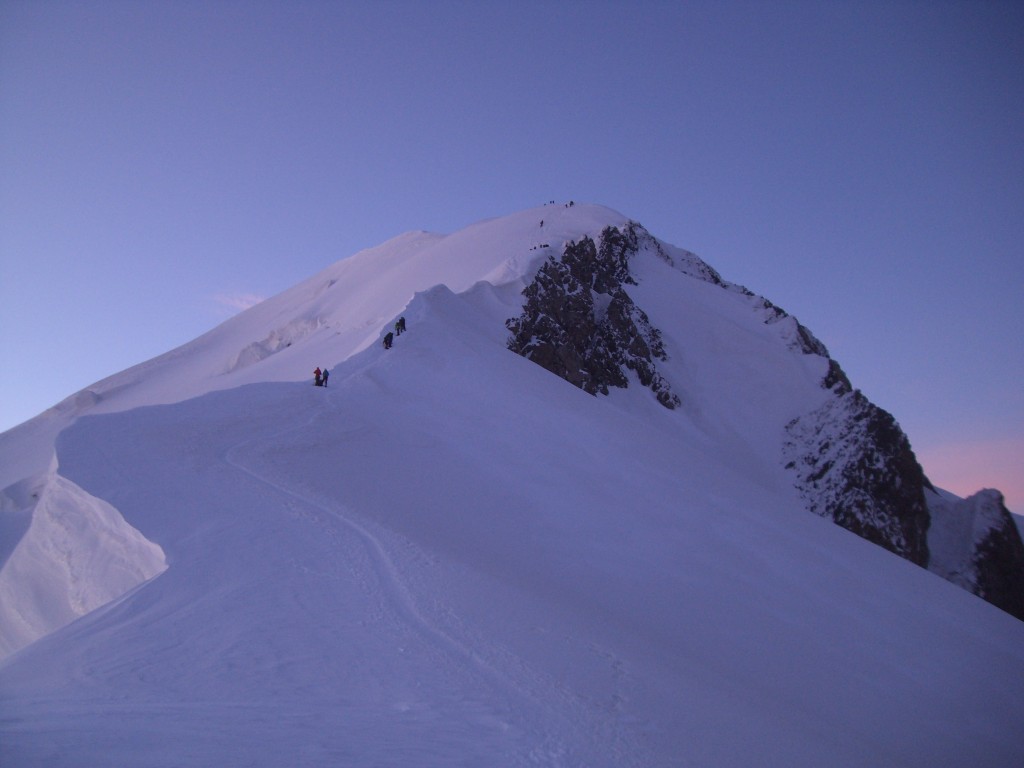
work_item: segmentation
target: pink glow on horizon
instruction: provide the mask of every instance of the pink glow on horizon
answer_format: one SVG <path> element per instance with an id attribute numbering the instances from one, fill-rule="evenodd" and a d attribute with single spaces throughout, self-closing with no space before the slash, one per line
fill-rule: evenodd
<path id="1" fill-rule="evenodd" d="M 995 488 L 1004 494 L 1006 507 L 1012 512 L 1024 513 L 1024 439 L 1001 439 L 1003 440 L 951 442 L 915 451 L 925 473 L 934 485 L 964 497 L 969 496 L 984 488 Z"/>

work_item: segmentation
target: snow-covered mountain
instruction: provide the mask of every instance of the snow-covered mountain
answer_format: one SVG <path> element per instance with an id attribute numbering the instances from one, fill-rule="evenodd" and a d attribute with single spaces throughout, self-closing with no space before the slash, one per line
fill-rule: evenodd
<path id="1" fill-rule="evenodd" d="M 597 205 L 550 205 L 478 224 L 449 236 L 411 233 L 350 257 L 178 349 L 98 383 L 0 438 L 0 652 L 0 764 L 9 765 L 745 766 L 750 765 L 1014 765 L 1024 763 L 1024 621 L 1024 547 L 997 491 L 960 500 L 930 486 L 894 418 L 862 397 L 813 334 L 772 303 L 721 277 L 695 255 L 666 244 L 620 214 Z M 387 351 L 378 342 L 401 315 L 409 327 Z M 315 366 L 331 369 L 328 388 L 311 386 Z"/>

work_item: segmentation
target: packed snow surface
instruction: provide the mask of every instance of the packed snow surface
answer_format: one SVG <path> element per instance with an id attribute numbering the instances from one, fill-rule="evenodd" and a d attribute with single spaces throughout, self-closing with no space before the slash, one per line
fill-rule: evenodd
<path id="1" fill-rule="evenodd" d="M 413 233 L 352 257 L 161 358 L 122 373 L 0 438 L 0 487 L 7 488 L 0 526 L 0 580 L 41 521 L 36 488 L 58 488 L 96 518 L 121 520 L 115 550 L 138 570 L 113 600 L 44 635 L 0 663 L 0 764 L 7 766 L 788 766 L 1004 766 L 1024 764 L 1024 624 L 935 576 L 805 511 L 778 456 L 786 422 L 821 403 L 825 359 L 792 351 L 785 323 L 766 324 L 750 296 L 692 277 L 650 251 L 638 256 L 631 295 L 663 333 L 669 360 L 662 369 L 684 404 L 670 412 L 640 385 L 594 398 L 506 349 L 504 320 L 519 313 L 524 280 L 566 241 L 627 220 L 598 206 L 549 206 L 477 225 L 449 237 Z M 390 351 L 376 342 L 400 314 L 409 324 Z M 125 570 L 88 568 L 91 593 Z M 328 388 L 311 386 L 316 365 L 332 370 Z M 95 548 L 97 534 L 86 528 L 80 543 Z"/>

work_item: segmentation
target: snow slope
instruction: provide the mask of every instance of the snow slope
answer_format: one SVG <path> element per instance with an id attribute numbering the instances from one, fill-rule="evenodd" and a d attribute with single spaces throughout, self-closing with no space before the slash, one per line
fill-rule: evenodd
<path id="1" fill-rule="evenodd" d="M 626 220 L 598 206 L 546 207 L 478 225 L 448 237 L 409 235 L 346 260 L 169 355 L 98 384 L 87 408 L 77 401 L 38 419 L 54 432 L 60 479 L 114 509 L 163 554 L 167 570 L 0 662 L 0 765 L 728 766 L 1002 766 L 1023 764 L 1024 624 L 954 586 L 805 511 L 778 458 L 784 425 L 821 401 L 824 359 L 791 351 L 787 323 L 767 323 L 754 298 L 686 275 L 649 252 L 636 262 L 632 295 L 663 333 L 669 359 L 662 370 L 683 403 L 669 412 L 639 385 L 594 398 L 506 349 L 504 320 L 519 312 L 523 282 L 545 248 Z M 44 433 L 32 422 L 0 437 L 0 465 L 9 473 L 19 435 Z M 382 326 L 401 313 L 410 327 L 388 352 L 375 343 Z M 311 387 L 307 371 L 326 363 L 333 371 L 328 389 Z"/>
<path id="2" fill-rule="evenodd" d="M 190 343 L 90 386 L 26 423 L 0 435 L 0 488 L 17 495 L 15 485 L 46 473 L 54 460 L 54 444 L 59 433 L 84 414 L 112 413 L 145 405 L 177 402 L 206 393 L 258 381 L 293 381 L 311 376 L 314 367 L 334 364 L 375 343 L 417 292 L 441 283 L 462 291 L 484 277 L 498 284 L 518 285 L 538 255 L 541 231 L 557 243 L 600 228 L 606 223 L 625 223 L 626 218 L 601 206 L 582 206 L 566 209 L 545 206 L 500 219 L 483 222 L 446 237 L 422 232 L 406 234 L 341 261 L 308 280 L 236 316 Z M 0 656 L 62 625 L 73 616 L 67 611 L 36 611 L 31 590 L 16 590 L 11 599 L 0 604 Z M 21 524 L 12 521 L 8 538 L 15 539 Z M 88 537 L 81 538 L 81 549 L 93 547 Z M 538 225 L 547 216 L 546 230 Z"/>

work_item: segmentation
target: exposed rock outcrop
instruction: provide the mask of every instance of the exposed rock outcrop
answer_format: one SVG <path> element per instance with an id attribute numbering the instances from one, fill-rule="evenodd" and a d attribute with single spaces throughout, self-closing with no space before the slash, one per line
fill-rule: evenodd
<path id="1" fill-rule="evenodd" d="M 936 493 L 926 493 L 933 523 L 929 534 L 929 545 L 932 555 L 928 569 L 1024 621 L 1024 544 L 1014 520 L 1005 506 L 1002 494 L 995 490 L 983 490 L 965 499 L 956 499 Z"/>
<path id="2" fill-rule="evenodd" d="M 836 395 L 819 408 L 788 424 L 784 453 L 787 467 L 796 473 L 796 485 L 811 511 L 833 520 L 841 526 L 921 566 L 927 566 L 929 559 L 927 534 L 930 518 L 923 490 L 931 488 L 903 432 L 890 414 L 874 405 L 858 391 L 847 391 L 839 366 L 831 366 L 828 379 L 834 380 Z"/>
<path id="3" fill-rule="evenodd" d="M 512 335 L 508 341 L 508 348 L 592 394 L 608 394 L 610 387 L 628 387 L 627 369 L 634 371 L 642 384 L 652 390 L 660 403 L 671 410 L 681 403 L 656 367 L 655 361 L 667 359 L 660 333 L 650 322 L 643 310 L 634 303 L 623 286 L 637 284 L 629 272 L 629 260 L 638 250 L 638 227 L 631 225 L 624 231 L 608 226 L 601 234 L 599 244 L 589 237 L 566 245 L 560 258 L 549 257 L 523 292 L 525 301 L 522 314 L 505 322 Z"/>

